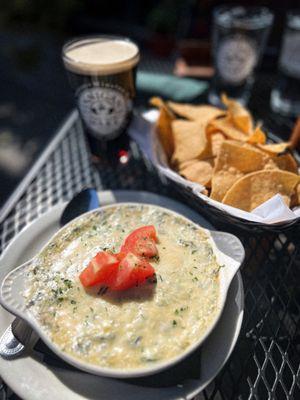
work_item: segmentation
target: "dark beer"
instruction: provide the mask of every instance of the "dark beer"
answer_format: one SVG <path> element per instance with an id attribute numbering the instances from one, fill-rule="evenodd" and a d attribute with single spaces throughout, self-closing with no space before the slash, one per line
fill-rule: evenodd
<path id="1" fill-rule="evenodd" d="M 126 145 L 127 139 L 124 133 L 132 115 L 133 101 L 135 94 L 136 67 L 139 60 L 139 51 L 137 45 L 128 39 L 114 36 L 98 36 L 88 38 L 76 39 L 67 43 L 63 49 L 63 60 L 68 73 L 69 81 L 75 93 L 78 109 L 86 131 L 92 154 L 100 158 L 105 153 L 114 149 L 115 153 Z"/>

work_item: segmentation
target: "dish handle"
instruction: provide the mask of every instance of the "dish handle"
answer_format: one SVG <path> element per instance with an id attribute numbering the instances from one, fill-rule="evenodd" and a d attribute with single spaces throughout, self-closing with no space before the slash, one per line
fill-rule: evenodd
<path id="1" fill-rule="evenodd" d="M 10 312 L 24 319 L 24 314 L 26 314 L 26 309 L 25 300 L 23 296 L 24 283 L 26 275 L 28 268 L 32 262 L 32 260 L 30 260 L 25 263 L 14 269 L 6 275 L 2 282 L 0 292 L 0 302 L 2 306 Z"/>
<path id="2" fill-rule="evenodd" d="M 211 231 L 211 235 L 218 249 L 224 257 L 224 259 L 226 266 L 226 281 L 228 288 L 233 278 L 241 266 L 244 260 L 245 256 L 245 252 L 244 247 L 239 239 L 235 235 L 225 232 Z"/>

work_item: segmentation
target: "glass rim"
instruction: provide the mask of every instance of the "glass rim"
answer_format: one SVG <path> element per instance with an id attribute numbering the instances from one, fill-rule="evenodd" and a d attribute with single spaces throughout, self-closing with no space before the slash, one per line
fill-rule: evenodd
<path id="1" fill-rule="evenodd" d="M 254 29 L 268 27 L 272 24 L 274 18 L 274 14 L 268 7 L 262 6 L 246 6 L 230 4 L 225 5 L 221 5 L 214 8 L 213 13 L 214 23 L 215 23 L 226 28 L 239 28 Z M 244 11 L 244 15 L 243 14 L 239 15 L 229 15 L 226 19 L 224 14 L 233 11 L 237 12 Z M 249 12 L 253 12 L 251 16 Z M 245 15 L 245 14 L 249 13 L 249 15 Z"/>
<path id="2" fill-rule="evenodd" d="M 86 35 L 78 36 L 68 40 L 63 44 L 61 54 L 63 60 L 66 68 L 69 70 L 73 69 L 66 66 L 68 65 L 70 66 L 83 65 L 87 67 L 91 64 L 90 63 L 78 62 L 71 57 L 70 57 L 65 53 L 70 49 L 78 47 L 85 44 L 97 42 L 100 39 L 108 39 L 114 41 L 121 41 L 132 44 L 136 48 L 136 52 L 132 56 L 125 60 L 114 62 L 112 68 L 112 64 L 106 67 L 105 68 L 105 64 L 98 64 L 98 66 L 103 65 L 102 72 L 107 72 L 108 74 L 110 70 L 112 70 L 111 74 L 127 70 L 132 68 L 139 62 L 140 58 L 140 52 L 139 47 L 136 42 L 129 38 L 125 36 L 110 34 L 96 34 L 92 35 Z M 124 65 L 129 63 L 131 65 L 126 69 Z M 96 69 L 97 64 L 93 65 Z M 90 72 L 93 73 L 92 69 Z M 100 71 L 96 72 L 99 73 Z"/>

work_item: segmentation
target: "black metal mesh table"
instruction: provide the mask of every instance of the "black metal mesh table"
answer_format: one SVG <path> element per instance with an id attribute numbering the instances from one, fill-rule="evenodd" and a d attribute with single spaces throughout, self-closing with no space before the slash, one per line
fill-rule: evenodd
<path id="1" fill-rule="evenodd" d="M 245 246 L 247 255 L 242 271 L 245 289 L 245 315 L 241 333 L 235 349 L 226 365 L 213 382 L 197 399 L 300 399 L 300 332 L 299 328 L 300 312 L 300 292 L 299 288 L 300 274 L 300 229 L 296 226 L 286 234 L 251 233 L 228 226 L 220 226 L 217 221 L 213 221 L 216 228 L 228 230 L 239 236 Z M 84 187 L 93 186 L 100 190 L 105 189 L 135 189 L 146 190 L 170 196 L 186 203 L 197 210 L 197 204 L 188 197 L 184 197 L 158 175 L 151 165 L 141 154 L 135 144 L 131 143 L 132 157 L 127 165 L 120 164 L 115 168 L 96 169 L 91 163 L 78 116 L 75 111 L 69 117 L 37 164 L 31 172 L 30 182 L 22 187 L 22 194 L 0 227 L 0 251 L 2 252 L 17 233 L 27 224 L 38 217 L 56 203 L 67 200 Z M 2 398 L 16 398 L 3 384 L 2 389 Z M 269 117 L 265 119 L 270 128 L 276 126 L 276 121 Z M 256 102 L 253 106 L 259 116 L 260 105 Z M 281 124 L 288 131 L 290 127 L 282 119 Z"/>

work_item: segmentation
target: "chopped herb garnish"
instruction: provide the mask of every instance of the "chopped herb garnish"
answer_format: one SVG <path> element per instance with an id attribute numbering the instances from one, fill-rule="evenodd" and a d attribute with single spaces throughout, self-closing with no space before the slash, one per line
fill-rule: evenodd
<path id="1" fill-rule="evenodd" d="M 72 281 L 68 279 L 64 279 L 64 284 L 68 287 L 66 288 L 71 288 L 72 286 Z"/>
<path id="2" fill-rule="evenodd" d="M 175 320 L 173 320 L 172 325 L 175 326 L 177 325 L 177 321 Z"/>
<path id="3" fill-rule="evenodd" d="M 143 336 L 137 336 L 134 341 L 133 343 L 136 345 L 141 341 L 142 337 Z"/>
<path id="4" fill-rule="evenodd" d="M 157 278 L 155 273 L 153 276 L 147 278 L 147 282 L 151 284 L 157 283 Z"/>
<path id="5" fill-rule="evenodd" d="M 177 315 L 181 314 L 179 313 L 182 312 L 188 309 L 188 306 L 184 306 L 186 307 L 180 307 L 180 309 L 176 309 L 175 312 L 176 316 Z"/>
<path id="6" fill-rule="evenodd" d="M 109 287 L 103 286 L 105 287 L 101 287 L 97 293 L 97 294 L 102 296 L 103 295 L 107 292 L 108 288 Z"/>

